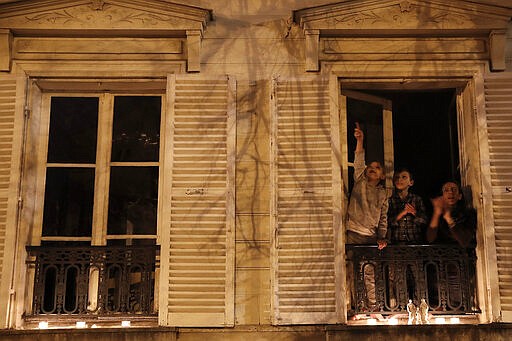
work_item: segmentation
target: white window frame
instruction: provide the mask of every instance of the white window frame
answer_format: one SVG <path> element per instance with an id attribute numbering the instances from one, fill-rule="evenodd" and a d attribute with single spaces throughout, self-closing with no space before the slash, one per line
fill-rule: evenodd
<path id="1" fill-rule="evenodd" d="M 165 219 L 162 209 L 164 199 L 169 196 L 164 193 L 164 174 L 165 138 L 168 134 L 169 127 L 166 123 L 166 97 L 164 91 L 128 92 L 105 91 L 92 93 L 88 91 L 82 92 L 65 92 L 49 91 L 39 92 L 34 95 L 33 102 L 40 105 L 33 110 L 34 129 L 28 138 L 35 147 L 34 153 L 26 155 L 29 159 L 35 156 L 35 172 L 24 178 L 34 190 L 34 201 L 28 204 L 33 213 L 30 219 L 30 245 L 39 246 L 44 241 L 89 241 L 91 246 L 102 246 L 107 245 L 108 240 L 131 239 L 143 239 L 154 240 L 159 245 L 159 235 Z M 91 237 L 42 236 L 42 229 L 47 166 L 54 167 L 76 167 L 95 168 L 94 200 Z M 137 234 L 107 235 L 108 199 L 111 166 L 156 166 L 159 170 L 159 175 L 156 234 L 141 235 Z M 51 101 L 51 97 L 99 97 L 96 164 L 54 163 L 47 163 Z M 159 160 L 155 162 L 111 162 L 112 132 L 114 101 L 115 96 L 159 96 L 161 100 L 160 135 Z M 26 280 L 27 285 L 24 306 L 24 311 L 32 311 L 32 296 L 33 275 L 30 271 Z M 155 272 L 154 301 L 154 312 L 158 311 L 158 290 L 160 269 L 156 268 Z M 91 302 L 96 297 L 97 283 L 91 276 L 90 293 Z"/>
<path id="2" fill-rule="evenodd" d="M 34 214 L 34 221 L 32 237 L 32 245 L 40 245 L 40 241 L 91 241 L 91 245 L 107 245 L 107 240 L 122 239 L 157 239 L 157 234 L 143 235 L 107 235 L 108 199 L 111 166 L 154 166 L 159 167 L 159 184 L 158 207 L 161 207 L 162 195 L 162 160 L 164 153 L 163 148 L 159 147 L 159 161 L 153 162 L 111 162 L 111 148 L 114 101 L 115 96 L 159 96 L 161 100 L 161 113 L 160 136 L 164 136 L 165 122 L 165 98 L 163 94 L 104 93 L 92 94 L 47 92 L 42 94 L 41 120 L 37 161 L 39 165 L 37 175 L 36 204 Z M 42 223 L 43 219 L 46 170 L 51 167 L 70 167 L 95 168 L 94 203 L 92 228 L 91 237 L 82 237 L 42 236 Z M 46 163 L 48 149 L 51 97 L 99 97 L 96 163 L 92 164 L 74 163 Z"/>

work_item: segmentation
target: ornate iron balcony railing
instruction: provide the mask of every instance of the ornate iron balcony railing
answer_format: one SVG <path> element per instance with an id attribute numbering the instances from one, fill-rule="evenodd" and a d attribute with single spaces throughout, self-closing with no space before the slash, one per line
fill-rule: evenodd
<path id="1" fill-rule="evenodd" d="M 353 286 L 351 305 L 354 313 L 375 312 L 383 314 L 390 314 L 406 312 L 409 298 L 418 306 L 421 299 L 425 299 L 432 314 L 460 314 L 475 313 L 479 311 L 475 296 L 475 265 L 476 259 L 475 250 L 470 248 L 461 248 L 456 245 L 390 245 L 382 250 L 378 250 L 377 245 L 346 245 L 347 261 L 347 269 L 352 269 L 354 273 L 347 276 L 348 286 Z M 368 301 L 367 292 L 365 286 L 365 272 L 368 268 L 373 266 L 375 281 L 375 292 L 376 304 L 371 307 Z"/>
<path id="2" fill-rule="evenodd" d="M 32 311 L 28 316 L 34 317 L 43 315 L 74 316 L 105 316 L 112 315 L 143 316 L 154 315 L 154 293 L 156 257 L 159 250 L 159 246 L 106 246 L 66 247 L 28 246 L 29 261 L 27 263 L 34 268 L 34 279 Z"/>

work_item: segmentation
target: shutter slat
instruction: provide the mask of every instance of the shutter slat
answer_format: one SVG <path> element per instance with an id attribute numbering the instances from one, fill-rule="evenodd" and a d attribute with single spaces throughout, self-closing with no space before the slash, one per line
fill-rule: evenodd
<path id="1" fill-rule="evenodd" d="M 276 307 L 277 323 L 324 323 L 336 319 L 334 245 L 332 175 L 331 120 L 329 106 L 329 87 L 327 82 L 304 80 L 276 80 L 274 85 L 276 106 L 274 129 L 275 180 L 274 187 L 276 218 L 276 235 L 274 256 L 277 269 L 274 269 L 278 293 L 275 299 Z"/>
<path id="2" fill-rule="evenodd" d="M 10 124 L 8 129 L 3 123 L 0 127 L 0 148 L 5 151 L 0 157 L 0 201 L 3 206 L 7 206 L 8 194 L 8 185 L 10 182 L 12 145 L 14 124 Z M 14 122 L 16 99 L 16 78 L 10 78 L 6 79 L 0 78 L 0 114 L 1 122 Z M 5 238 L 0 238 L 0 284 L 2 283 L 3 275 L 4 261 L 3 256 L 6 242 Z M 6 232 L 5 228 L 7 227 L 3 223 L 0 227 L 0 235 L 5 236 Z M 1 220 L 5 220 L 6 211 L 0 212 Z"/>
<path id="3" fill-rule="evenodd" d="M 222 77 L 217 80 L 199 80 L 193 77 L 182 76 L 170 76 L 174 84 L 173 95 L 172 146 L 172 164 L 170 213 L 169 250 L 168 268 L 167 319 L 169 326 L 225 326 L 233 323 L 232 275 L 233 267 L 231 253 L 235 245 L 230 245 L 232 229 L 227 227 L 228 222 L 234 221 L 234 211 L 231 206 L 235 202 L 228 199 L 232 192 L 228 169 L 235 166 L 229 159 L 232 144 L 228 143 L 228 130 L 231 123 L 229 104 L 231 100 L 229 81 L 228 77 Z"/>
<path id="4" fill-rule="evenodd" d="M 506 192 L 505 188 L 512 185 L 512 77 L 503 76 L 499 78 L 487 77 L 484 82 L 486 106 L 486 115 L 488 135 L 489 139 L 491 182 L 493 190 L 493 208 L 495 231 L 498 273 L 500 293 L 501 308 L 503 313 L 512 312 L 512 285 L 510 285 L 512 278 L 512 257 L 508 256 L 512 253 L 512 212 L 512 194 Z"/>
<path id="5" fill-rule="evenodd" d="M 15 231 L 17 227 L 15 222 L 18 194 L 17 189 L 19 179 L 19 167 L 21 147 L 19 141 L 22 135 L 20 127 L 23 115 L 22 111 L 25 94 L 24 86 L 25 82 L 24 78 L 0 73 L 0 311 L 4 312 L 8 311 L 8 303 L 10 295 L 10 286 L 15 248 Z M 0 328 L 9 328 L 6 324 L 6 313 L 0 316 Z"/>

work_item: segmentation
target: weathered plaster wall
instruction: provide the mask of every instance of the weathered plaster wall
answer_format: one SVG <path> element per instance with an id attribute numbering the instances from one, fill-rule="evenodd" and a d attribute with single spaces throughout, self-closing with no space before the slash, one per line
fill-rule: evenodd
<path id="1" fill-rule="evenodd" d="M 228 1 L 217 2 L 201 6 L 213 9 L 215 19 L 208 26 L 202 42 L 201 74 L 233 74 L 237 80 L 237 147 L 236 170 L 236 238 L 235 301 L 235 325 L 269 325 L 271 316 L 270 267 L 270 134 L 270 83 L 273 76 L 297 76 L 304 75 L 304 41 L 301 30 L 290 22 L 292 10 L 303 6 L 296 1 L 268 1 L 235 3 Z M 309 6 L 330 1 L 308 1 Z"/>
<path id="2" fill-rule="evenodd" d="M 270 324 L 270 241 L 269 230 L 270 222 L 269 211 L 270 207 L 269 168 L 269 131 L 268 82 L 264 81 L 248 81 L 240 80 L 237 87 L 237 146 L 236 169 L 236 224 L 235 317 L 235 324 Z"/>
<path id="3" fill-rule="evenodd" d="M 272 77 L 278 75 L 285 77 L 306 75 L 304 61 L 304 38 L 301 29 L 292 24 L 291 15 L 293 10 L 337 2 L 333 0 L 250 0 L 197 0 L 183 1 L 179 0 L 174 2 L 212 9 L 215 19 L 208 25 L 202 41 L 201 66 L 201 74 L 230 74 L 237 78 L 237 147 L 236 170 L 236 238 L 235 325 L 266 325 L 270 324 L 270 218 L 270 140 L 269 136 L 270 126 L 269 90 Z M 512 71 L 512 23 L 508 30 L 506 59 L 508 71 Z M 489 3 L 502 4 L 503 0 L 488 0 Z"/>
<path id="4" fill-rule="evenodd" d="M 207 26 L 202 43 L 201 62 L 201 74 L 231 74 L 237 78 L 237 115 L 236 216 L 235 325 L 260 325 L 270 324 L 271 313 L 270 308 L 271 297 L 270 286 L 270 184 L 269 180 L 270 150 L 269 132 L 270 128 L 269 88 L 272 76 L 294 77 L 305 75 L 304 37 L 301 29 L 292 23 L 290 17 L 292 10 L 335 2 L 330 1 L 194 1 L 190 4 L 212 9 L 214 14 L 214 20 Z M 512 24 L 508 29 L 507 60 L 507 69 L 512 71 Z"/>

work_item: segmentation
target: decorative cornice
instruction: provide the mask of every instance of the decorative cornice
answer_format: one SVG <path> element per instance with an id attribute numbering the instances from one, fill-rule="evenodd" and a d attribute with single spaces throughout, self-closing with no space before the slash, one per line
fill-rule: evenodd
<path id="1" fill-rule="evenodd" d="M 506 27 L 512 15 L 512 10 L 497 6 L 477 4 L 469 1 L 425 0 L 391 0 L 387 1 L 365 0 L 357 2 L 339 3 L 300 10 L 294 12 L 294 21 L 304 29 L 314 29 L 334 31 L 339 30 L 370 30 L 375 29 L 398 30 L 412 30 L 409 34 L 416 34 L 416 30 L 460 30 L 491 30 Z"/>
<path id="2" fill-rule="evenodd" d="M 68 29 L 105 30 L 128 29 L 134 31 L 138 30 L 157 29 L 184 32 L 191 29 L 203 31 L 207 24 L 211 19 L 211 11 L 195 7 L 169 3 L 157 0 L 64 0 L 50 1 L 46 0 L 37 2 L 24 1 L 6 5 L 0 5 L 0 28 L 8 28 L 14 31 L 19 30 L 64 30 Z"/>
<path id="3" fill-rule="evenodd" d="M 489 55 L 493 71 L 504 69 L 504 35 L 496 33 L 505 31 L 512 17 L 512 9 L 493 5 L 486 5 L 464 0 L 363 0 L 343 2 L 298 10 L 293 13 L 294 22 L 302 27 L 305 38 L 306 54 L 305 59 L 306 71 L 319 71 L 319 42 L 322 37 L 374 37 L 378 39 L 395 36 L 406 37 L 413 40 L 420 36 L 425 37 L 443 37 L 447 36 L 473 38 L 488 36 L 490 48 Z M 315 39 L 308 33 L 312 31 L 320 32 Z"/>
<path id="4" fill-rule="evenodd" d="M 129 36 L 142 37 L 147 36 L 186 37 L 187 49 L 188 72 L 199 72 L 201 59 L 201 40 L 204 29 L 212 18 L 212 14 L 210 10 L 158 0 L 41 0 L 39 1 L 21 1 L 6 5 L 0 5 L 0 31 L 9 32 L 10 35 L 4 34 L 0 36 L 0 48 L 7 49 L 8 53 L 0 53 L 0 69 L 5 69 L 11 62 L 12 57 L 11 36 L 20 33 L 28 34 L 31 38 L 44 36 L 73 37 L 77 35 L 81 37 Z"/>
<path id="5" fill-rule="evenodd" d="M 376 26 L 383 28 L 397 29 L 404 28 L 410 29 L 413 28 L 428 28 L 438 27 L 436 28 L 448 27 L 459 28 L 463 27 L 472 21 L 470 16 L 464 14 L 454 13 L 447 11 L 433 11 L 425 16 L 423 7 L 406 2 L 387 7 L 382 9 L 369 10 L 330 18 L 324 21 L 328 27 L 353 28 L 363 29 L 367 27 Z M 406 3 L 406 8 L 403 4 Z M 420 23 L 424 25 L 417 25 Z"/>

